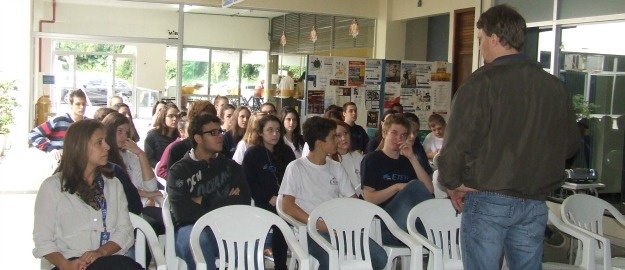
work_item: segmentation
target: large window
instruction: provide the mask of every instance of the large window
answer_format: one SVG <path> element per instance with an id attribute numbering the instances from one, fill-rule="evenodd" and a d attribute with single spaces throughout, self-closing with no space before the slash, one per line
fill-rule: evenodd
<path id="1" fill-rule="evenodd" d="M 506 3 L 516 8 L 528 21 L 529 29 L 526 41 L 526 53 L 541 62 L 544 68 L 560 78 L 571 93 L 596 106 L 589 118 L 580 118 L 579 125 L 584 138 L 573 167 L 595 168 L 598 172 L 599 182 L 606 185 L 600 192 L 610 194 L 622 193 L 625 187 L 625 178 L 623 174 L 623 167 L 625 128 L 625 71 L 625 37 L 613 33 L 620 33 L 625 26 L 625 7 L 620 0 L 605 0 L 599 5 L 588 5 L 588 1 L 578 0 L 564 0 L 542 1 L 541 5 L 537 5 L 536 1 L 499 0 L 495 3 Z M 551 6 L 549 13 L 543 12 Z M 559 8 L 553 13 L 553 7 Z"/>

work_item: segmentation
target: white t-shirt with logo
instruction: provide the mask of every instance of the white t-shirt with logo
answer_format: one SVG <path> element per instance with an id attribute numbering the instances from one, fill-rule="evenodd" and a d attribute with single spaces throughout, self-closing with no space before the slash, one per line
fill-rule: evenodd
<path id="1" fill-rule="evenodd" d="M 295 196 L 295 203 L 303 210 L 309 214 L 320 204 L 329 200 L 341 197 L 349 197 L 354 196 L 355 192 L 344 168 L 336 161 L 326 158 L 326 164 L 322 165 L 317 165 L 311 162 L 305 156 L 291 162 L 287 167 L 280 187 L 279 194 Z"/>

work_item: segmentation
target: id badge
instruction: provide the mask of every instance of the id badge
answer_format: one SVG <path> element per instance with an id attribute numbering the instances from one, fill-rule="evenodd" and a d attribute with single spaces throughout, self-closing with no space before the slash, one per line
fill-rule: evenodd
<path id="1" fill-rule="evenodd" d="M 109 241 L 110 237 L 110 232 L 101 232 L 100 242 L 100 246 L 104 245 L 105 244 Z"/>

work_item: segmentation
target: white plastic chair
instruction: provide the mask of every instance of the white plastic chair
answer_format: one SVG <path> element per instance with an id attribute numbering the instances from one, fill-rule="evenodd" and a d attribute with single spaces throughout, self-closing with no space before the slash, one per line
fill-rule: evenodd
<path id="1" fill-rule="evenodd" d="M 301 246 L 307 254 L 308 252 L 307 231 L 307 227 L 305 223 L 300 222 L 288 214 L 284 213 L 283 208 L 283 195 L 278 195 L 276 202 L 276 209 L 279 216 L 284 220 L 291 226 L 293 227 L 293 232 Z M 310 269 L 317 269 L 318 265 L 317 261 L 311 255 L 310 260 Z M 291 259 L 289 263 L 288 270 L 296 270 L 296 261 Z"/>
<path id="2" fill-rule="evenodd" d="M 437 170 L 436 169 L 433 173 L 432 178 L 434 190 L 434 197 L 438 199 L 441 199 L 448 198 L 447 189 L 443 186 L 442 186 L 438 180 L 439 176 L 439 171 Z"/>
<path id="3" fill-rule="evenodd" d="M 171 210 L 168 198 L 165 197 L 162 204 L 162 214 L 165 227 L 165 256 L 167 264 L 167 268 L 171 270 L 186 270 L 187 266 L 184 260 L 176 255 L 175 246 L 175 230 L 171 214 Z"/>
<path id="4" fill-rule="evenodd" d="M 232 205 L 213 210 L 197 220 L 190 234 L 190 241 L 192 253 L 198 269 L 207 269 L 207 263 L 203 255 L 199 241 L 200 235 L 205 228 L 209 227 L 213 232 L 218 244 L 220 258 L 229 258 L 219 260 L 218 269 L 226 269 L 229 265 L 231 269 L 264 269 L 264 263 L 263 252 L 265 239 L 270 228 L 275 225 L 283 234 L 288 246 L 292 252 L 292 260 L 297 259 L 300 264 L 300 269 L 309 269 L 309 255 L 300 245 L 286 222 L 276 215 L 261 208 L 245 205 Z"/>
<path id="5" fill-rule="evenodd" d="M 601 267 L 608 269 L 625 269 L 625 258 L 611 258 L 611 251 L 610 240 L 604 236 L 603 227 L 603 216 L 606 211 L 610 213 L 621 225 L 625 226 L 625 218 L 614 206 L 599 198 L 584 194 L 575 194 L 568 197 L 562 202 L 561 213 L 564 223 L 583 229 L 584 232 L 596 239 L 595 246 L 597 250 L 595 254 L 595 262 Z M 578 254 L 582 251 L 583 247 L 578 246 Z M 580 263 L 576 260 L 576 264 Z"/>
<path id="6" fill-rule="evenodd" d="M 547 270 L 566 269 L 580 269 L 591 270 L 596 269 L 595 264 L 593 259 L 591 259 L 593 255 L 596 251 L 594 245 L 594 239 L 576 227 L 566 224 L 549 209 L 548 216 L 548 222 L 556 227 L 560 231 L 571 236 L 572 237 L 578 239 L 583 246 L 589 248 L 584 248 L 583 252 L 577 254 L 577 256 L 579 263 L 575 265 L 566 264 L 550 262 L 543 263 L 543 269 Z"/>
<path id="7" fill-rule="evenodd" d="M 369 252 L 369 238 L 372 220 L 377 216 L 388 228 L 393 235 L 410 249 L 410 259 L 409 270 L 423 269 L 422 251 L 424 247 L 432 251 L 434 257 L 438 259 L 434 265 L 435 269 L 440 269 L 442 258 L 441 250 L 422 236 L 412 236 L 400 229 L 386 211 L 379 207 L 366 201 L 352 198 L 338 198 L 323 203 L 311 212 L 307 224 L 308 232 L 311 238 L 323 248 L 329 255 L 329 261 L 330 269 L 371 269 L 371 260 Z M 329 231 L 337 237 L 331 237 L 330 243 L 316 230 L 316 223 L 320 218 L 324 221 Z"/>
<path id="8" fill-rule="evenodd" d="M 413 236 L 422 236 L 417 230 L 415 223 L 419 217 L 425 228 L 427 235 L 427 239 L 442 250 L 442 261 L 444 269 L 463 269 L 461 255 L 460 236 L 461 214 L 457 214 L 449 199 L 431 199 L 422 202 L 413 207 L 408 215 L 407 222 L 408 233 Z M 434 256 L 430 256 L 428 265 L 428 269 L 432 269 L 430 266 L 435 258 Z"/>
<path id="9" fill-rule="evenodd" d="M 136 233 L 135 246 L 135 261 L 142 265 L 143 268 L 147 268 L 145 264 L 146 257 L 146 253 L 148 250 L 145 245 L 147 239 L 148 246 L 151 252 L 156 263 L 156 270 L 166 270 L 167 268 L 166 262 L 163 251 L 158 241 L 156 234 L 151 226 L 142 218 L 132 213 L 129 213 L 131 221 L 135 229 L 137 229 Z"/>

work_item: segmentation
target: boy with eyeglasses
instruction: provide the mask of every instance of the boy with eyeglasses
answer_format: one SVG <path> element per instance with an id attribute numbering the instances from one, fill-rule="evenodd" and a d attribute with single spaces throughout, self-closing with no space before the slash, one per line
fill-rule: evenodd
<path id="1" fill-rule="evenodd" d="M 219 154 L 223 147 L 223 136 L 224 132 L 221 128 L 221 121 L 217 116 L 210 114 L 202 114 L 190 120 L 189 129 L 189 137 L 194 147 L 179 161 L 173 164 L 169 170 L 167 181 L 167 190 L 176 229 L 176 254 L 184 259 L 189 269 L 196 269 L 189 242 L 190 234 L 194 224 L 201 216 L 213 210 L 223 206 L 240 204 L 247 205 L 251 204 L 251 199 L 249 187 L 241 166 L 225 156 Z M 200 236 L 200 244 L 209 269 L 215 269 L 215 259 L 218 255 L 218 248 L 213 232 L 206 227 Z"/>
<path id="2" fill-rule="evenodd" d="M 420 164 L 412 149 L 412 145 L 407 140 L 411 130 L 410 121 L 400 114 L 392 114 L 385 119 L 382 128 L 382 149 L 366 154 L 362 161 L 360 172 L 364 199 L 381 207 L 391 216 L 400 228 L 407 232 L 407 215 L 414 206 L 425 200 L 433 198 L 433 186 L 431 178 Z M 389 245 L 404 245 L 393 236 L 387 228 L 383 225 L 382 234 L 383 243 Z M 425 231 L 419 221 L 416 225 L 418 230 L 424 235 Z"/>

